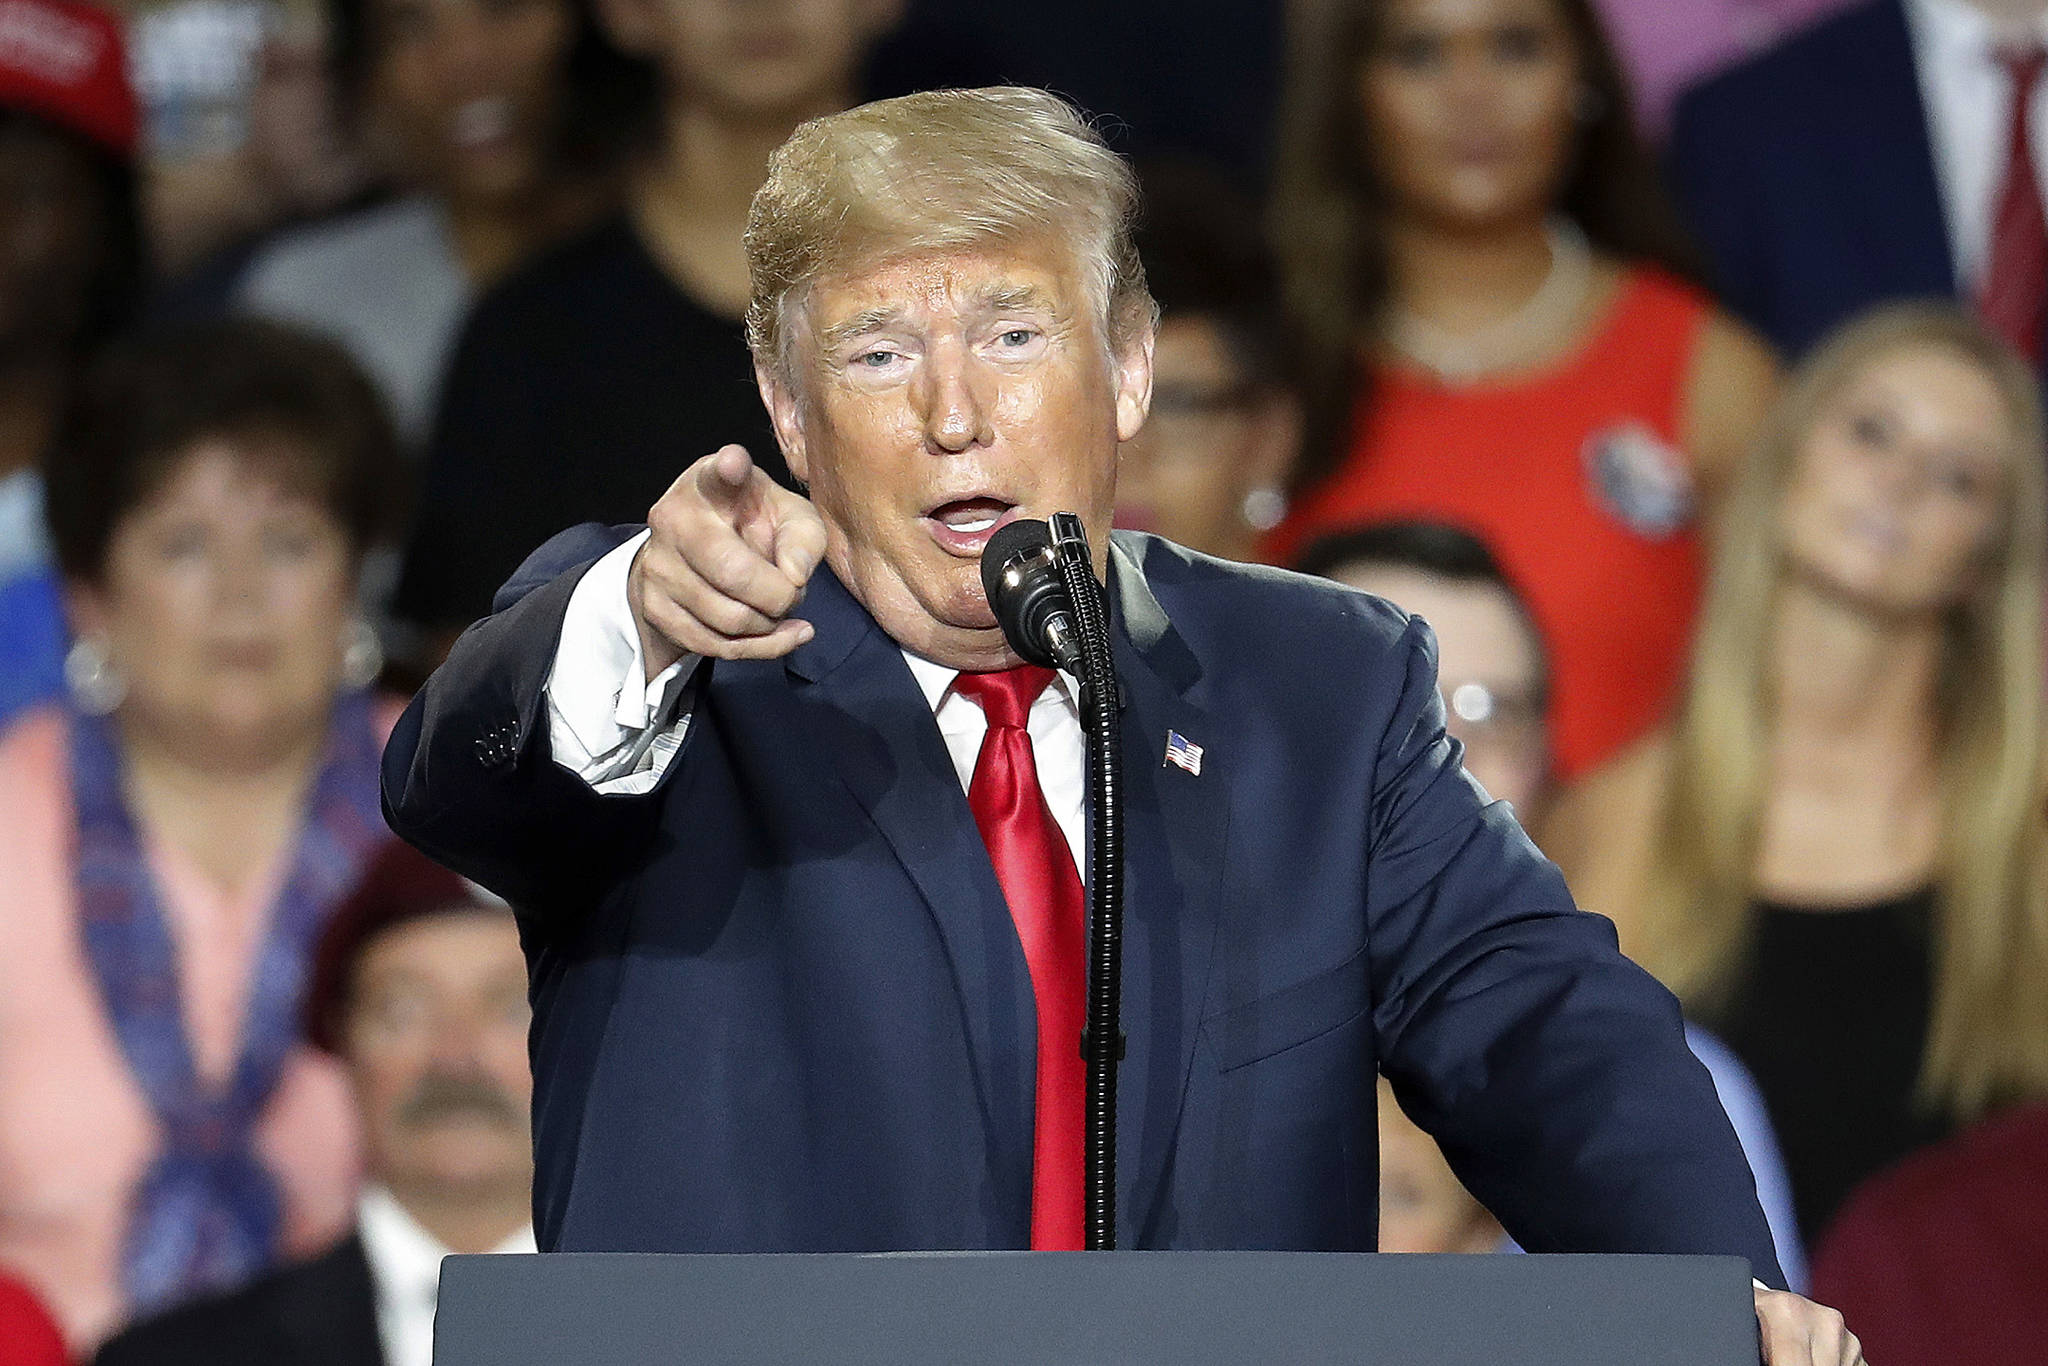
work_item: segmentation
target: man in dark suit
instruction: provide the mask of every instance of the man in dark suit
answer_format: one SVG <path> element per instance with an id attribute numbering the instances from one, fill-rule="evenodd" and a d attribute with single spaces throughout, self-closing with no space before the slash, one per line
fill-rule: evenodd
<path id="1" fill-rule="evenodd" d="M 318 1258 L 277 1271 L 240 1290 L 196 1302 L 134 1325 L 102 1347 L 95 1366 L 429 1366 L 440 1258 L 449 1252 L 533 1251 L 528 1198 L 531 1174 L 524 965 L 512 919 L 500 902 L 394 840 L 331 922 L 316 957 L 305 1017 L 310 1038 L 345 1063 L 360 1107 L 367 1178 L 355 1231 Z"/>
<path id="2" fill-rule="evenodd" d="M 750 343 L 778 441 L 810 498 L 777 488 L 734 446 L 692 464 L 651 511 L 647 532 L 574 532 L 541 551 L 409 708 L 385 754 L 386 811 L 402 834 L 512 900 L 526 936 L 536 1010 L 536 1222 L 544 1249 L 705 1251 L 1059 1247 L 1079 1245 L 1077 1092 L 1082 740 L 1067 682 L 1018 667 L 979 585 L 980 552 L 1001 523 L 1064 509 L 1082 515 L 1111 595 L 1125 737 L 1127 876 L 1119 1209 L 1126 1247 L 1372 1249 L 1376 1069 L 1386 1073 L 1474 1191 L 1532 1248 L 1740 1253 L 1772 1284 L 1779 1273 L 1746 1165 L 1668 994 L 1617 953 L 1610 924 L 1582 913 L 1503 808 L 1487 806 L 1445 736 L 1428 629 L 1374 598 L 1296 576 L 1216 562 L 1145 535 L 1109 534 L 1118 450 L 1147 414 L 1153 310 L 1128 234 L 1136 196 L 1127 170 L 1083 121 L 1042 91 L 910 95 L 813 122 L 777 151 L 750 220 Z M 1774 1364 L 1861 1360 L 1838 1316 L 1782 1292 L 1758 1291 Z"/>
<path id="3" fill-rule="evenodd" d="M 1708 255 L 1721 299 L 1791 356 L 1799 354 L 1848 317 L 1887 300 L 1918 297 L 1996 298 L 1986 318 L 2038 363 L 2047 251 L 2028 111 L 2036 106 L 2039 63 L 2026 60 L 2041 47 L 2048 5 L 2039 0 L 1867 0 L 1698 85 L 1677 106 L 1668 150 L 1673 184 Z"/>

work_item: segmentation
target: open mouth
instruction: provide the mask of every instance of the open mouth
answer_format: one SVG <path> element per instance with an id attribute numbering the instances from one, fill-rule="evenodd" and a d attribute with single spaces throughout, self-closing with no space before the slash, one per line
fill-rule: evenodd
<path id="1" fill-rule="evenodd" d="M 992 495 L 953 500 L 933 506 L 922 517 L 935 540 L 950 553 L 965 556 L 978 556 L 993 532 L 1015 517 L 1017 505 Z"/>

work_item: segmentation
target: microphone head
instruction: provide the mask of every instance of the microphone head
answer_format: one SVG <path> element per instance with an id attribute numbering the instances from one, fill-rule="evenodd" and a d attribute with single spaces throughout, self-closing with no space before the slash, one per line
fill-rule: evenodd
<path id="1" fill-rule="evenodd" d="M 1021 519 L 998 528 L 983 549 L 980 571 L 988 602 L 1011 648 L 1026 661 L 1046 667 L 1060 667 L 1046 632 L 1052 616 L 1071 613 L 1071 606 L 1055 565 L 1050 530 L 1045 521 Z"/>
<path id="2" fill-rule="evenodd" d="M 1051 544 L 1050 528 L 1046 520 L 1020 519 L 1005 524 L 994 532 L 984 547 L 980 565 L 981 578 L 989 601 L 993 604 L 999 595 L 1003 569 L 1015 560 L 1050 551 Z"/>

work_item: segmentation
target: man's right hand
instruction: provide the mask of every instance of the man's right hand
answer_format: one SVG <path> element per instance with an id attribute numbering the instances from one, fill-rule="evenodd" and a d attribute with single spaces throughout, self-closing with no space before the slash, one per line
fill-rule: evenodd
<path id="1" fill-rule="evenodd" d="M 811 624 L 791 617 L 826 549 L 825 527 L 811 501 L 779 486 L 755 466 L 742 446 L 729 445 L 691 465 L 648 512 L 649 538 L 636 554 L 628 576 L 628 593 L 650 681 L 686 653 L 728 659 L 781 657 L 812 638 Z"/>

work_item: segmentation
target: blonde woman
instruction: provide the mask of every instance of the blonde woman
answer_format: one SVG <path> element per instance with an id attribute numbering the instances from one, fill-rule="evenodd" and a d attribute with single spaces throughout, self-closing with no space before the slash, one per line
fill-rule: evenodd
<path id="1" fill-rule="evenodd" d="M 1730 497 L 1687 686 L 1675 719 L 1562 798 L 1544 840 L 1583 904 L 1617 919 L 1627 948 L 1732 1045 L 1760 1081 L 1785 1151 L 1803 1229 L 1811 1241 L 1857 1181 L 1968 1117 L 2013 1096 L 2048 1090 L 2048 885 L 2043 872 L 2043 569 L 2048 503 L 2036 377 L 1974 322 L 1942 306 L 1900 304 L 1871 313 L 1835 335 L 1801 367 Z"/>

